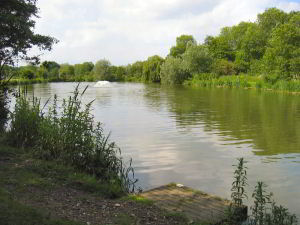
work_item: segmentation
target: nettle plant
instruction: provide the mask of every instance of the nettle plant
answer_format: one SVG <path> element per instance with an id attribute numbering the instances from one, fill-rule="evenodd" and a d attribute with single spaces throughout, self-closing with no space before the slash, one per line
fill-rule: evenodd
<path id="1" fill-rule="evenodd" d="M 247 198 L 245 187 L 248 185 L 247 182 L 247 168 L 244 163 L 248 163 L 242 158 L 238 158 L 238 164 L 232 166 L 236 167 L 235 171 L 234 172 L 234 180 L 232 184 L 231 193 L 232 191 L 231 197 L 233 202 L 235 206 L 240 207 L 243 205 L 243 199 Z"/>
<path id="2" fill-rule="evenodd" d="M 246 225 L 297 225 L 297 217 L 293 214 L 289 213 L 288 209 L 280 205 L 278 206 L 272 197 L 274 197 L 272 193 L 266 192 L 267 185 L 261 181 L 257 182 L 252 195 L 253 201 L 253 205 L 250 207 L 251 211 L 251 215 L 244 221 L 245 219 L 242 214 L 244 206 L 243 205 L 243 199 L 248 198 L 246 193 L 247 179 L 247 168 L 245 165 L 246 161 L 242 158 L 237 158 L 238 162 L 236 165 L 232 165 L 236 168 L 234 172 L 234 179 L 231 190 L 232 192 L 231 196 L 232 202 L 227 213 L 228 215 L 227 219 L 226 224 L 231 225 L 241 224 Z"/>

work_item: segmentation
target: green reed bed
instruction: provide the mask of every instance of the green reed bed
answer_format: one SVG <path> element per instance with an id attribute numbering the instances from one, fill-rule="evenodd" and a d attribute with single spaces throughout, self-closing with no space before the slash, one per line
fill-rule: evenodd
<path id="1" fill-rule="evenodd" d="M 110 185 L 111 193 L 111 197 L 116 197 L 131 192 L 135 191 L 135 185 L 137 181 L 134 177 L 134 171 L 131 165 L 131 159 L 128 167 L 125 165 L 121 156 L 121 150 L 114 142 L 110 142 L 109 137 L 105 135 L 100 123 L 95 122 L 92 112 L 92 102 L 85 104 L 81 101 L 87 86 L 81 93 L 77 84 L 72 96 L 62 100 L 62 105 L 58 106 L 57 96 L 54 97 L 52 106 L 47 107 L 47 103 L 41 106 L 40 100 L 34 97 L 29 100 L 25 94 L 21 94 L 16 101 L 15 110 L 11 115 L 11 121 L 9 130 L 7 134 L 7 140 L 12 146 L 32 149 L 33 154 L 43 159 L 60 161 L 76 168 L 81 171 L 92 175 L 101 182 Z M 46 107 L 48 108 L 47 113 L 44 112 Z"/>
<path id="2" fill-rule="evenodd" d="M 184 85 L 188 86 L 203 87 L 221 87 L 248 88 L 265 89 L 269 90 L 270 89 L 278 91 L 296 92 L 300 92 L 300 80 L 281 80 L 276 76 L 267 75 L 263 76 L 239 75 L 222 76 L 218 76 L 215 74 L 196 74 L 190 79 L 184 82 Z"/>

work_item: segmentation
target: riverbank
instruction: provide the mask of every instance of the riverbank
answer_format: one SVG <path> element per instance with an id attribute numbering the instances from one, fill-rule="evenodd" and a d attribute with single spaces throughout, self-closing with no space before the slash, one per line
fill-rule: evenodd
<path id="1" fill-rule="evenodd" d="M 18 225 L 43 224 L 50 225 L 54 224 L 63 225 L 73 224 L 77 225 L 90 224 L 118 224 L 122 225 L 139 224 L 159 224 L 164 225 L 179 224 L 183 225 L 188 224 L 187 219 L 183 216 L 179 214 L 171 214 L 156 207 L 151 201 L 132 195 L 128 195 L 121 198 L 114 199 L 108 198 L 102 184 L 98 183 L 95 178 L 84 173 L 80 173 L 74 169 L 58 163 L 42 160 L 35 158 L 25 150 L 9 147 L 0 143 L 0 221 L 7 225 Z"/>
<path id="2" fill-rule="evenodd" d="M 27 78 L 13 79 L 9 80 L 8 83 L 10 85 L 25 85 L 38 83 L 42 83 L 59 82 L 94 82 L 97 80 L 93 78 L 81 77 L 75 77 L 71 79 L 54 78 L 48 79 L 41 78 L 25 79 Z"/>
<path id="3" fill-rule="evenodd" d="M 189 87 L 224 87 L 235 88 L 254 89 L 271 91 L 291 93 L 292 94 L 300 94 L 300 80 L 289 80 L 291 81 L 284 80 L 280 80 L 267 76 L 268 77 L 245 75 L 239 75 L 221 76 L 219 77 L 213 74 L 197 74 L 188 80 L 184 81 L 183 85 Z M 9 85 L 24 85 L 40 83 L 63 82 L 95 82 L 98 80 L 93 77 L 83 77 L 79 76 L 81 77 L 76 77 L 65 79 L 58 78 L 54 79 L 45 79 L 41 78 L 27 79 L 13 79 L 9 81 Z M 133 77 L 122 81 L 117 82 L 132 82 L 143 83 L 143 81 L 139 79 Z"/>
<path id="4" fill-rule="evenodd" d="M 300 80 L 292 80 L 288 81 L 284 80 L 279 80 L 275 78 L 268 76 L 264 77 L 260 76 L 240 75 L 222 76 L 218 77 L 213 74 L 199 74 L 194 76 L 190 79 L 185 81 L 184 84 L 185 86 L 200 87 L 215 87 L 246 88 L 250 88 L 262 90 L 270 90 L 283 92 L 296 93 L 300 93 Z"/>

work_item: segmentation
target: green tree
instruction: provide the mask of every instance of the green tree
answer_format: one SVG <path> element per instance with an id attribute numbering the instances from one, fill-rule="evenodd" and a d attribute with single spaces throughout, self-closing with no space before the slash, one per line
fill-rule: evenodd
<path id="1" fill-rule="evenodd" d="M 47 69 L 45 67 L 41 66 L 40 66 L 36 72 L 36 77 L 43 78 L 43 79 L 47 79 L 49 75 Z"/>
<path id="2" fill-rule="evenodd" d="M 225 59 L 217 59 L 213 64 L 213 72 L 218 75 L 230 75 L 235 74 L 235 70 L 234 63 Z"/>
<path id="3" fill-rule="evenodd" d="M 123 81 L 125 77 L 126 73 L 126 68 L 123 66 L 111 66 L 110 69 L 110 74 L 115 78 L 112 78 L 116 81 Z"/>
<path id="4" fill-rule="evenodd" d="M 231 31 L 231 27 L 223 27 L 221 31 L 220 35 L 216 37 L 208 36 L 205 40 L 205 45 L 207 45 L 210 53 L 215 59 L 226 59 L 232 61 L 236 60 L 235 59 L 235 51 L 236 49 L 234 45 L 235 42 L 232 41 Z"/>
<path id="5" fill-rule="evenodd" d="M 248 62 L 254 59 L 259 60 L 262 58 L 265 52 L 266 46 L 266 39 L 264 30 L 260 26 L 255 23 L 252 23 L 248 28 L 245 34 L 242 45 L 242 49 L 245 53 Z"/>
<path id="6" fill-rule="evenodd" d="M 57 42 L 57 40 L 51 37 L 38 34 L 35 34 L 33 30 L 35 25 L 34 18 L 37 18 L 38 10 L 36 5 L 37 1 L 35 0 L 8 0 L 0 2 L 0 31 L 1 29 L 0 38 L 0 79 L 4 79 L 2 74 L 4 65 L 14 65 L 17 59 L 23 59 L 28 61 L 37 62 L 39 58 L 36 56 L 28 56 L 28 50 L 35 46 L 42 50 L 51 50 L 53 44 Z"/>
<path id="7" fill-rule="evenodd" d="M 169 56 L 178 57 L 180 57 L 186 50 L 189 44 L 190 45 L 195 45 L 197 44 L 196 41 L 192 35 L 182 35 L 176 38 L 176 46 L 171 47 L 170 51 Z"/>
<path id="8" fill-rule="evenodd" d="M 45 68 L 47 70 L 47 74 L 48 78 L 57 79 L 59 78 L 59 72 L 60 66 L 57 62 L 53 61 L 44 61 L 41 65 L 41 67 Z"/>
<path id="9" fill-rule="evenodd" d="M 182 57 L 187 70 L 192 74 L 200 73 L 204 73 L 211 72 L 211 67 L 213 59 L 212 58 L 209 53 L 207 46 L 203 45 L 190 45 L 185 52 Z"/>
<path id="10" fill-rule="evenodd" d="M 66 63 L 67 64 L 62 64 L 60 65 L 59 74 L 60 78 L 65 79 L 69 77 L 73 77 L 74 75 L 74 66 L 72 65 L 70 65 Z"/>
<path id="11" fill-rule="evenodd" d="M 276 8 L 270 8 L 266 10 L 261 14 L 258 14 L 257 19 L 257 23 L 262 29 L 265 35 L 265 38 L 268 39 L 271 34 L 273 29 L 278 26 L 287 22 L 288 20 L 288 14 L 283 11 Z"/>
<path id="12" fill-rule="evenodd" d="M 104 59 L 100 59 L 102 60 L 98 60 L 95 65 L 93 71 L 96 78 L 100 80 L 105 80 L 112 81 L 113 79 L 113 77 L 110 70 L 111 64 L 108 60 Z"/>
<path id="13" fill-rule="evenodd" d="M 163 64 L 164 60 L 164 59 L 157 55 L 156 55 L 148 58 L 143 64 L 143 77 L 144 81 L 155 82 L 160 82 L 160 75 L 161 65 Z"/>
<path id="14" fill-rule="evenodd" d="M 42 66 L 48 70 L 49 71 L 50 71 L 55 68 L 60 68 L 60 66 L 57 62 L 53 61 L 45 61 L 40 65 Z"/>
<path id="15" fill-rule="evenodd" d="M 177 58 L 170 56 L 171 57 L 167 57 L 165 61 L 162 65 L 161 68 L 161 83 L 165 84 L 172 85 L 182 84 L 184 80 L 188 79 L 190 77 L 190 73 L 187 71 L 186 66 L 185 67 L 183 61 L 181 58 Z"/>
<path id="16" fill-rule="evenodd" d="M 91 62 L 85 62 L 81 64 L 75 64 L 74 68 L 74 72 L 75 76 L 81 76 L 90 74 L 90 73 L 93 69 L 94 68 L 94 64 Z"/>
<path id="17" fill-rule="evenodd" d="M 31 65 L 26 65 L 28 66 L 20 67 L 20 76 L 23 78 L 27 79 L 31 79 L 35 78 L 37 69 L 35 66 Z"/>
<path id="18" fill-rule="evenodd" d="M 132 64 L 129 64 L 126 68 L 126 78 L 124 79 L 129 80 L 141 80 L 143 75 L 143 63 L 145 62 L 139 61 L 136 62 Z"/>
<path id="19" fill-rule="evenodd" d="M 299 27 L 300 16 L 299 14 L 295 14 L 288 23 L 280 25 L 273 29 L 272 35 L 268 42 L 268 47 L 264 56 L 264 60 L 266 71 L 269 73 L 274 73 L 278 74 L 282 78 L 286 79 L 295 78 L 299 78 L 300 76 L 300 25 Z"/>
<path id="20" fill-rule="evenodd" d="M 7 105 L 8 103 L 8 93 L 7 83 L 3 81 L 6 79 L 7 75 L 4 74 L 5 70 L 4 69 L 7 64 L 13 66 L 18 59 L 23 59 L 37 63 L 39 60 L 39 56 L 28 56 L 28 50 L 35 46 L 42 50 L 51 50 L 53 44 L 57 42 L 57 40 L 51 37 L 38 34 L 35 34 L 33 30 L 35 26 L 34 18 L 38 18 L 38 9 L 36 5 L 37 1 L 35 0 L 5 0 L 0 2 L 0 73 L 0 130 L 2 132 L 7 119 L 8 111 Z"/>

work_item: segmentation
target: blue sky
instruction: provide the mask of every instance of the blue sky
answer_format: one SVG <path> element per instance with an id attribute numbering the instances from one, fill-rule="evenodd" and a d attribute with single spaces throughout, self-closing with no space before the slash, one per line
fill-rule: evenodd
<path id="1" fill-rule="evenodd" d="M 73 64 L 88 61 L 95 62 L 100 59 L 107 58 L 113 65 L 124 65 L 140 60 L 144 60 L 155 54 L 165 57 L 168 53 L 171 46 L 175 44 L 176 37 L 182 34 L 192 34 L 200 44 L 207 35 L 217 35 L 222 27 L 236 24 L 242 21 L 255 21 L 257 13 L 261 13 L 267 8 L 276 7 L 285 11 L 300 10 L 300 0 L 177 0 L 81 0 L 39 0 L 40 16 L 36 24 L 36 32 L 53 36 L 60 40 L 59 44 L 55 45 L 53 51 L 44 53 L 41 60 L 53 60 L 59 63 L 69 63 Z"/>

